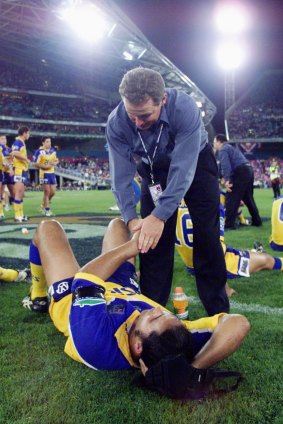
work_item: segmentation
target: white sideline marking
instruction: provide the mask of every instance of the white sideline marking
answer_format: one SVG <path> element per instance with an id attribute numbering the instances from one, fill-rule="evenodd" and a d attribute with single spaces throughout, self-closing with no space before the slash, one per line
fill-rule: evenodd
<path id="1" fill-rule="evenodd" d="M 232 309 L 235 309 L 242 312 L 248 312 L 261 313 L 269 315 L 278 316 L 282 316 L 283 314 L 283 308 L 280 308 L 267 306 L 256 304 L 249 304 L 241 303 L 231 300 L 230 301 L 230 305 Z M 200 300 L 197 297 L 189 296 L 189 302 L 192 304 L 200 304 Z"/>

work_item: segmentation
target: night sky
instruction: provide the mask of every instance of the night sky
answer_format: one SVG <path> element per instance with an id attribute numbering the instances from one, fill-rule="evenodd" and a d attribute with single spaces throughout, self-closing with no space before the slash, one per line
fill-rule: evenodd
<path id="1" fill-rule="evenodd" d="M 216 132 L 223 132 L 224 128 L 223 120 L 224 110 L 224 73 L 217 63 L 215 57 L 215 52 L 219 37 L 215 27 L 213 19 L 215 7 L 220 1 L 208 0 L 113 0 L 140 29 L 153 45 L 172 61 L 179 69 L 189 76 L 217 107 L 218 112 L 213 122 Z M 265 69 L 283 69 L 283 0 L 241 0 L 247 10 L 251 21 L 251 27 L 243 38 L 249 53 L 247 62 L 236 73 L 236 98 L 245 92 L 245 91 Z"/>

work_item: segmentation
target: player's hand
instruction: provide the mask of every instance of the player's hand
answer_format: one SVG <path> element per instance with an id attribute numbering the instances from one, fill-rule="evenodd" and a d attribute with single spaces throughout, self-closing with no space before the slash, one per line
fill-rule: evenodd
<path id="1" fill-rule="evenodd" d="M 153 215 L 149 215 L 144 219 L 142 221 L 142 225 L 140 234 L 138 247 L 141 253 L 147 253 L 150 249 L 154 249 L 158 243 L 163 231 L 164 227 L 164 221 L 158 218 Z"/>
<path id="2" fill-rule="evenodd" d="M 228 192 L 232 192 L 232 189 L 233 185 L 234 184 L 230 183 L 231 182 L 227 180 L 226 182 L 225 180 L 225 187 L 227 191 Z"/>

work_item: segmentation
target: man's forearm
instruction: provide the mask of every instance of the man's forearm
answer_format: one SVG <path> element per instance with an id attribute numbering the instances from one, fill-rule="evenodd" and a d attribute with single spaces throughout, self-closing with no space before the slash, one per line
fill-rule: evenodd
<path id="1" fill-rule="evenodd" d="M 94 259 L 84 266 L 80 271 L 81 272 L 89 273 L 97 276 L 103 280 L 107 280 L 118 268 L 121 265 L 126 261 L 138 254 L 137 244 L 136 240 L 132 239 L 126 243 L 110 251 L 105 253 Z"/>
<path id="2" fill-rule="evenodd" d="M 248 321 L 243 315 L 225 315 L 220 318 L 219 322 L 210 339 L 198 353 L 193 360 L 192 365 L 197 368 L 207 368 L 215 364 L 224 359 L 237 350 L 243 340 L 248 333 L 250 328 L 250 325 Z"/>
<path id="3" fill-rule="evenodd" d="M 18 152 L 12 152 L 12 156 L 18 159 L 28 163 L 28 160 L 25 156 Z"/>

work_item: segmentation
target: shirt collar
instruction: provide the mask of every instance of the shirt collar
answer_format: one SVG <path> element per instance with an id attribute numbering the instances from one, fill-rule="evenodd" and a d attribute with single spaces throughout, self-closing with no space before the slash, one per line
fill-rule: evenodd
<path id="1" fill-rule="evenodd" d="M 131 355 L 130 350 L 129 340 L 128 329 L 133 323 L 140 314 L 140 312 L 136 310 L 130 315 L 130 316 L 118 329 L 115 334 L 115 337 L 117 341 L 120 350 L 123 354 L 129 363 L 132 367 L 139 368 L 137 364 L 134 361 Z"/>

